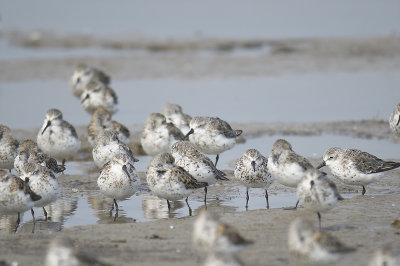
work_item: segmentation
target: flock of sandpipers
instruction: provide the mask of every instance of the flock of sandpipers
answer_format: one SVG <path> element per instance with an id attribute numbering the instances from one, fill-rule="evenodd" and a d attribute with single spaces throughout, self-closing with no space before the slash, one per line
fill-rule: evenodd
<path id="1" fill-rule="evenodd" d="M 249 201 L 248 188 L 265 188 L 266 205 L 269 209 L 268 189 L 274 180 L 285 186 L 297 188 L 298 201 L 292 209 L 296 209 L 298 204 L 315 212 L 319 219 L 319 228 L 315 228 L 310 221 L 298 218 L 290 224 L 288 245 L 291 252 L 315 262 L 329 262 L 337 260 L 342 253 L 354 251 L 330 234 L 321 230 L 321 213 L 328 211 L 342 198 L 335 185 L 319 168 L 327 166 L 333 175 L 346 184 L 362 186 L 362 195 L 366 192 L 365 186 L 376 180 L 386 171 L 400 167 L 400 162 L 385 161 L 369 153 L 353 149 L 330 148 L 324 153 L 321 165 L 315 167 L 305 158 L 293 151 L 291 144 L 283 139 L 277 139 L 267 159 L 257 149 L 248 149 L 237 162 L 234 171 L 234 177 L 247 187 L 246 196 L 246 209 Z M 228 180 L 225 173 L 216 168 L 220 154 L 234 147 L 243 130 L 234 130 L 226 121 L 212 117 L 192 117 L 182 112 L 181 106 L 174 104 L 166 104 L 162 112 L 151 114 L 145 124 L 141 137 L 141 144 L 146 154 L 153 157 L 146 172 L 147 184 L 153 194 L 166 200 L 170 210 L 170 201 L 185 199 L 191 214 L 188 198 L 193 191 L 204 187 L 204 204 L 207 205 L 207 187 L 221 180 Z M 47 220 L 46 205 L 56 200 L 61 192 L 57 177 L 66 170 L 65 161 L 75 156 L 80 147 L 81 143 L 73 126 L 63 119 L 62 112 L 57 109 L 49 109 L 46 114 L 43 125 L 38 133 L 36 142 L 28 139 L 20 143 L 12 137 L 11 130 L 5 125 L 0 125 L 0 170 L 0 203 L 0 214 L 18 214 L 18 225 L 21 213 L 30 209 L 35 222 L 33 207 L 41 207 Z M 137 161 L 128 145 L 130 138 L 129 130 L 122 124 L 112 120 L 112 116 L 117 110 L 117 94 L 109 87 L 110 77 L 98 69 L 80 63 L 75 69 L 70 80 L 72 91 L 79 98 L 84 109 L 93 116 L 88 128 L 88 140 L 91 146 L 94 163 L 102 170 L 96 183 L 103 194 L 114 200 L 110 213 L 115 209 L 118 216 L 118 201 L 131 197 L 138 189 L 140 180 L 134 166 Z M 196 220 L 193 232 L 194 246 L 209 253 L 206 265 L 242 265 L 236 253 L 237 248 L 252 242 L 243 238 L 230 226 L 219 221 L 214 214 L 204 211 Z M 393 265 L 381 263 L 393 260 L 399 261 L 399 256 L 390 247 L 379 251 L 370 265 Z M 61 258 L 57 249 L 70 248 L 65 242 L 59 241 L 49 251 L 46 265 L 57 265 Z M 395 134 L 400 135 L 400 103 L 390 116 L 389 124 Z M 216 155 L 215 163 L 204 154 Z M 17 175 L 11 174 L 14 167 Z"/>

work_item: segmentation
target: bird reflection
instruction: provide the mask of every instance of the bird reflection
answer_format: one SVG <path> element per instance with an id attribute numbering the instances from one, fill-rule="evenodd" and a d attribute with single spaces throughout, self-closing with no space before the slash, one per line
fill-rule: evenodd
<path id="1" fill-rule="evenodd" d="M 171 208 L 169 212 L 167 202 L 165 199 L 161 199 L 156 196 L 148 194 L 144 194 L 142 197 L 142 206 L 144 213 L 144 217 L 148 219 L 154 219 L 173 218 L 178 216 L 181 211 L 177 211 L 187 205 L 182 201 L 170 201 Z M 188 213 L 189 216 L 189 210 Z"/>
<path id="2" fill-rule="evenodd" d="M 49 220 L 46 221 L 44 217 L 37 217 L 34 222 L 28 212 L 25 216 L 26 220 L 24 219 L 24 215 L 22 212 L 20 216 L 21 222 L 19 227 L 16 223 L 17 217 L 16 215 L 4 215 L 0 216 L 0 232 L 3 233 L 15 233 L 13 232 L 22 233 L 49 232 L 53 232 L 60 231 L 63 227 L 64 222 L 75 212 L 78 206 L 78 200 L 76 197 L 64 198 L 63 197 L 56 200 L 56 201 L 46 206 L 46 209 L 48 213 Z"/>
<path id="3" fill-rule="evenodd" d="M 96 222 L 100 224 L 123 223 L 132 223 L 136 222 L 136 219 L 127 216 L 125 211 L 123 210 L 123 206 L 120 206 L 119 211 L 114 213 L 115 215 L 110 214 L 110 210 L 113 205 L 113 200 L 100 194 L 92 195 L 88 196 L 88 201 L 92 209 L 95 210 L 94 214 L 99 220 Z M 120 201 L 123 202 L 125 201 Z"/>

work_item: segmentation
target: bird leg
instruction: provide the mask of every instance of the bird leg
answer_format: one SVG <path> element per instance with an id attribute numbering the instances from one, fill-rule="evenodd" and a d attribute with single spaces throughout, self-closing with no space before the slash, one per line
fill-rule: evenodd
<path id="1" fill-rule="evenodd" d="M 319 221 L 319 229 L 321 232 L 321 215 L 318 211 L 317 213 Z"/>
<path id="2" fill-rule="evenodd" d="M 363 187 L 362 194 L 363 196 L 366 192 L 366 190 L 364 184 L 362 187 Z"/>
<path id="3" fill-rule="evenodd" d="M 205 194 L 204 199 L 204 205 L 207 206 L 207 187 L 208 186 L 204 187 Z"/>
<path id="4" fill-rule="evenodd" d="M 248 206 L 249 196 L 248 190 L 249 190 L 247 186 L 246 191 L 246 210 L 248 210 Z"/>
<path id="5" fill-rule="evenodd" d="M 35 223 L 35 219 L 34 212 L 33 208 L 31 208 L 31 214 L 33 219 L 33 223 Z"/>
<path id="6" fill-rule="evenodd" d="M 189 205 L 188 200 L 188 196 L 185 201 L 186 201 L 189 211 L 189 216 L 192 216 L 192 210 L 190 206 Z"/>
<path id="7" fill-rule="evenodd" d="M 219 159 L 219 154 L 217 154 L 216 157 L 215 167 L 216 167 Z"/>
<path id="8" fill-rule="evenodd" d="M 48 219 L 48 215 L 46 209 L 43 207 L 42 207 L 44 215 L 45 215 L 45 221 L 49 220 Z"/>
<path id="9" fill-rule="evenodd" d="M 265 191 L 265 196 L 267 205 L 267 209 L 269 209 L 269 201 L 267 189 Z M 297 209 L 297 204 L 296 207 Z"/>
<path id="10" fill-rule="evenodd" d="M 18 211 L 17 221 L 16 222 L 16 226 L 14 230 L 14 233 L 16 233 L 19 227 L 20 223 L 20 214 Z"/>
<path id="11" fill-rule="evenodd" d="M 168 209 L 169 213 L 171 208 L 169 200 L 167 200 Z"/>

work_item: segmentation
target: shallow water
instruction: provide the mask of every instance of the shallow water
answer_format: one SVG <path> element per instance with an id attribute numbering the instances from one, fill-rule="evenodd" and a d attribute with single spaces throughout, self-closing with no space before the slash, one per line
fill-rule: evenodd
<path id="1" fill-rule="evenodd" d="M 154 79 L 150 80 L 118 81 L 113 82 L 113 86 L 119 97 L 119 110 L 112 118 L 128 126 L 134 124 L 143 124 L 151 113 L 160 112 L 166 102 L 177 103 L 183 107 L 183 111 L 193 116 L 203 115 L 210 116 L 218 116 L 225 120 L 233 122 L 292 122 L 325 121 L 356 120 L 373 118 L 387 120 L 394 107 L 400 100 L 397 92 L 400 81 L 400 71 L 391 72 L 368 72 L 295 75 L 278 77 L 207 79 Z M 61 82 L 56 81 L 4 82 L 0 84 L 0 121 L 12 128 L 18 129 L 25 128 L 40 127 L 47 109 L 56 107 L 62 111 L 65 119 L 74 125 L 87 125 L 91 118 L 80 105 L 80 101 L 71 94 L 68 83 L 69 73 L 66 73 L 65 81 Z M 15 103 L 19 103 L 17 109 Z"/>
<path id="2" fill-rule="evenodd" d="M 185 217 L 189 215 L 189 210 L 184 200 L 172 203 L 172 210 L 168 212 L 166 200 L 160 199 L 149 192 L 144 180 L 142 182 L 141 190 L 129 199 L 119 202 L 120 210 L 116 219 L 114 211 L 110 217 L 109 211 L 112 205 L 112 201 L 101 194 L 97 187 L 96 181 L 98 176 L 98 170 L 92 161 L 87 162 L 68 162 L 66 174 L 59 177 L 63 184 L 68 184 L 64 188 L 60 198 L 54 203 L 46 207 L 51 220 L 45 222 L 41 209 L 35 208 L 37 221 L 34 231 L 48 231 L 52 232 L 79 225 L 87 225 L 103 223 L 123 223 L 144 222 L 159 219 Z M 286 138 L 297 152 L 318 162 L 324 151 L 331 146 L 336 146 L 358 148 L 377 155 L 383 158 L 398 158 L 398 147 L 388 140 L 368 139 L 362 139 L 324 134 L 320 136 L 307 137 L 303 136 L 265 136 L 247 140 L 245 144 L 238 144 L 232 149 L 221 154 L 218 168 L 227 172 L 231 179 L 235 160 L 241 156 L 247 148 L 258 148 L 266 157 L 274 141 L 279 138 Z M 208 193 L 208 208 L 212 208 L 222 212 L 238 212 L 245 211 L 245 200 L 246 188 L 233 180 L 227 183 L 220 183 L 209 188 Z M 270 208 L 280 208 L 294 205 L 296 201 L 296 194 L 294 189 L 287 189 L 275 183 L 269 190 L 269 198 Z M 250 197 L 248 210 L 261 209 L 266 208 L 264 189 L 250 189 Z M 204 206 L 202 189 L 189 197 L 189 204 L 192 210 L 192 215 L 196 215 Z M 12 232 L 15 225 L 16 216 L 0 216 L 0 233 Z M 31 232 L 33 228 L 32 216 L 27 211 L 22 217 L 21 224 L 17 232 Z M 135 168 L 143 177 L 150 160 L 151 156 L 140 156 Z M 347 199 L 359 193 L 346 192 L 342 195 Z M 374 187 L 373 183 L 369 187 Z"/>

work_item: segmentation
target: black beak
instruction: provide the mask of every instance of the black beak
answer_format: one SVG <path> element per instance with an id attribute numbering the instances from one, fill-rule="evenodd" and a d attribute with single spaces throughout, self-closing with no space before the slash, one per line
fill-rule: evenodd
<path id="1" fill-rule="evenodd" d="M 326 164 L 324 160 L 321 164 L 316 167 L 316 169 L 319 169 L 325 166 L 326 166 Z"/>
<path id="2" fill-rule="evenodd" d="M 195 131 L 191 128 L 189 132 L 187 133 L 183 139 L 184 141 L 188 141 L 189 139 L 189 135 L 193 134 L 194 132 Z"/>
<path id="3" fill-rule="evenodd" d="M 255 161 L 251 161 L 251 162 L 252 167 L 255 173 L 256 170 L 256 165 Z"/>
<path id="4" fill-rule="evenodd" d="M 87 100 L 90 96 L 91 95 L 87 94 L 86 97 L 81 100 L 81 104 L 82 103 Z"/>
<path id="5" fill-rule="evenodd" d="M 315 184 L 313 180 L 311 180 L 310 183 L 310 189 L 312 189 L 314 185 Z"/>
<path id="6" fill-rule="evenodd" d="M 51 125 L 51 121 L 48 121 L 46 125 L 41 134 L 43 134 L 47 128 Z"/>
<path id="7" fill-rule="evenodd" d="M 398 117 L 398 121 L 396 125 L 397 126 L 398 126 L 400 122 L 400 116 Z"/>
<path id="8" fill-rule="evenodd" d="M 130 175 L 127 169 L 127 167 L 128 166 L 124 165 L 122 166 L 122 170 L 126 173 L 129 178 L 130 178 Z"/>
<path id="9" fill-rule="evenodd" d="M 0 141 L 2 139 L 3 135 L 3 131 L 1 131 L 0 134 Z"/>

